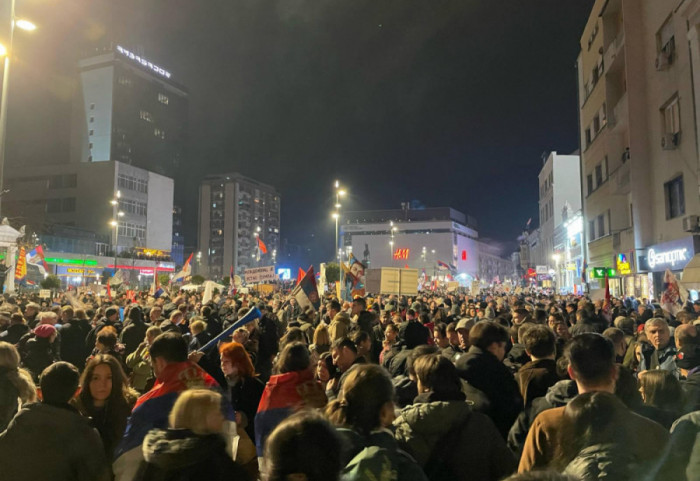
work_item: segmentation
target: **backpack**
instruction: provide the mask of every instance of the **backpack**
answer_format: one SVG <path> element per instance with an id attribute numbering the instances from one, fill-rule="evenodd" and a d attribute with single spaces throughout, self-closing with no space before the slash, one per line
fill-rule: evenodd
<path id="1" fill-rule="evenodd" d="M 455 459 L 456 450 L 459 446 L 461 434 L 471 420 L 471 412 L 463 421 L 456 424 L 435 443 L 433 450 L 424 468 L 425 473 L 430 481 L 450 481 L 461 478 L 462 473 L 456 471 L 456 467 L 451 464 L 450 460 Z"/>
<path id="2" fill-rule="evenodd" d="M 646 471 L 639 463 L 634 455 L 625 450 L 623 446 L 616 444 L 598 444 L 582 449 L 578 454 L 567 466 L 563 474 L 571 475 L 582 481 L 596 481 L 600 480 L 629 481 L 641 479 L 640 474 Z"/>
<path id="3" fill-rule="evenodd" d="M 341 473 L 341 481 L 426 481 L 425 475 L 409 455 L 400 450 L 392 450 L 377 446 L 370 446 L 361 450 L 347 465 Z"/>

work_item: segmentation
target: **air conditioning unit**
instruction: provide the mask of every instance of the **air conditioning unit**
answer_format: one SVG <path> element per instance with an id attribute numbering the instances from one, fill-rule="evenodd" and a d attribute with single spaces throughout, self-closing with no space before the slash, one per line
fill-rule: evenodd
<path id="1" fill-rule="evenodd" d="M 700 230 L 700 216 L 696 215 L 691 215 L 683 218 L 682 220 L 683 230 L 686 232 L 695 232 Z"/>
<path id="2" fill-rule="evenodd" d="M 680 133 L 671 134 L 667 134 L 662 135 L 661 146 L 663 150 L 675 150 L 680 142 Z"/>
<path id="3" fill-rule="evenodd" d="M 657 71 L 665 70 L 669 67 L 671 63 L 670 56 L 666 52 L 662 50 L 662 51 L 658 53 L 655 63 L 655 67 Z"/>

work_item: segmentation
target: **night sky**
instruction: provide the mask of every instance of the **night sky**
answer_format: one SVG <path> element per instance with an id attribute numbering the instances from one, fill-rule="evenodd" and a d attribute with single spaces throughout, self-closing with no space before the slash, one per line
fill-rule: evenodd
<path id="1" fill-rule="evenodd" d="M 594 0 L 459 0 L 455 1 L 375 0 L 289 0 L 267 1 L 118 0 L 109 14 L 95 1 L 18 0 L 18 15 L 22 5 L 42 28 L 17 44 L 18 66 L 14 83 L 8 155 L 19 159 L 67 152 L 65 113 L 76 55 L 87 43 L 112 35 L 129 48 L 143 47 L 145 56 L 171 71 L 174 79 L 190 89 L 190 167 L 185 174 L 191 183 L 177 186 L 186 200 L 187 244 L 195 244 L 197 181 L 205 174 L 237 171 L 277 187 L 282 195 L 282 237 L 312 250 L 307 261 L 320 262 L 333 255 L 332 182 L 338 178 L 352 194 L 343 207 L 352 210 L 399 207 L 400 201 L 419 200 L 427 206 L 451 206 L 477 218 L 480 236 L 513 242 L 530 216 L 537 224 L 537 177 L 544 152 L 569 153 L 578 148 L 575 62 L 581 33 Z"/>

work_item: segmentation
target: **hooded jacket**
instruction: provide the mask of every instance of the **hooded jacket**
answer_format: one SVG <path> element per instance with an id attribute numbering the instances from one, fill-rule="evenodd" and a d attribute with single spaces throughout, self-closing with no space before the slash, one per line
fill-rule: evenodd
<path id="1" fill-rule="evenodd" d="M 142 449 L 145 462 L 136 478 L 139 481 L 188 481 L 203 480 L 222 481 L 227 480 L 236 481 L 249 479 L 245 471 L 233 461 L 227 453 L 225 440 L 219 434 L 197 435 L 187 430 L 178 430 L 172 429 L 166 430 L 154 429 L 145 437 Z"/>
<path id="2" fill-rule="evenodd" d="M 571 380 L 562 380 L 550 387 L 545 396 L 534 399 L 530 406 L 520 413 L 509 432 L 507 440 L 508 447 L 514 452 L 517 457 L 520 457 L 530 428 L 532 423 L 539 413 L 551 408 L 564 406 L 579 393 L 576 383 Z"/>
<path id="3" fill-rule="evenodd" d="M 92 481 L 109 479 L 109 471 L 101 440 L 96 430 L 91 427 L 88 419 L 83 417 L 73 408 L 67 405 L 56 406 L 43 403 L 32 403 L 24 406 L 11 422 L 6 431 L 0 435 L 0 478 L 10 480 L 51 481 L 55 480 L 70 481 Z"/>
<path id="4" fill-rule="evenodd" d="M 329 327 L 329 334 L 331 343 L 338 339 L 342 338 L 347 337 L 350 330 L 351 320 L 348 314 L 342 311 L 341 310 L 333 319 Z"/>
<path id="5" fill-rule="evenodd" d="M 423 469 L 438 449 L 449 449 L 447 458 L 452 472 L 461 474 L 454 481 L 477 479 L 487 481 L 496 481 L 514 472 L 517 466 L 514 456 L 508 449 L 503 439 L 488 416 L 473 411 L 464 399 L 446 400 L 438 400 L 434 393 L 424 393 L 415 398 L 415 404 L 402 410 L 398 418 L 394 421 L 395 437 L 400 447 L 412 455 Z M 444 446 L 442 440 L 455 426 L 461 426 L 457 446 Z"/>
<path id="6" fill-rule="evenodd" d="M 535 399 L 543 396 L 547 394 L 548 389 L 560 380 L 556 367 L 556 361 L 552 359 L 540 359 L 538 360 L 529 362 L 521 367 L 517 374 L 517 378 L 525 406 L 527 406 Z"/>

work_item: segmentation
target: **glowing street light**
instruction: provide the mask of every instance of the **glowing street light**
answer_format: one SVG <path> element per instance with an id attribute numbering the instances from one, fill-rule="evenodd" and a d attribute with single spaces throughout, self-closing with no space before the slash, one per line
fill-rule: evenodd
<path id="1" fill-rule="evenodd" d="M 4 57 L 5 56 L 7 55 L 7 48 L 2 44 L 0 44 L 0 56 Z"/>
<path id="2" fill-rule="evenodd" d="M 14 20 L 16 21 L 14 23 L 16 27 L 26 31 L 32 31 L 36 30 L 37 26 L 33 23 L 32 22 L 25 19 Z"/>
<path id="3" fill-rule="evenodd" d="M 346 189 L 341 188 L 339 180 L 335 180 L 334 184 L 336 196 L 335 203 L 335 207 L 336 211 L 331 215 L 335 221 L 335 239 L 334 250 L 337 251 L 337 260 L 340 265 L 342 258 L 342 249 L 339 245 L 339 228 L 340 210 L 341 206 L 340 202 L 340 198 L 346 195 L 347 193 Z"/>

